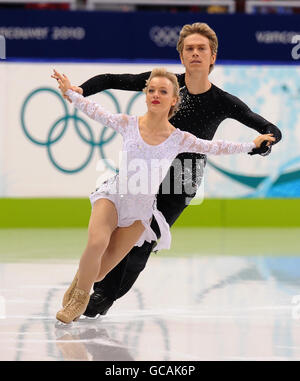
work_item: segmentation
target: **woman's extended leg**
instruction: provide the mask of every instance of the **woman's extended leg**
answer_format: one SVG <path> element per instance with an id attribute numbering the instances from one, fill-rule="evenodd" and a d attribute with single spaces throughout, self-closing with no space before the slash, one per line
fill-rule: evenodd
<path id="1" fill-rule="evenodd" d="M 113 203 L 106 199 L 101 199 L 95 202 L 90 219 L 88 231 L 88 241 L 87 246 L 82 256 L 80 261 L 78 273 L 64 297 L 63 305 L 63 309 L 57 312 L 56 318 L 62 322 L 67 324 L 78 318 L 85 310 L 88 304 L 90 296 L 89 295 L 90 290 L 97 277 L 100 267 L 101 259 L 109 244 L 112 233 L 117 226 L 118 218 L 116 209 Z"/>
<path id="2" fill-rule="evenodd" d="M 106 199 L 99 199 L 94 204 L 89 223 L 88 232 L 88 240 L 86 248 L 81 256 L 79 267 L 77 287 L 81 289 L 89 292 L 99 272 L 101 261 L 101 259 L 109 244 L 112 233 L 117 228 L 118 217 L 116 209 L 113 203 Z"/>
<path id="3" fill-rule="evenodd" d="M 138 240 L 145 229 L 141 221 L 136 221 L 128 227 L 119 227 L 115 229 L 111 236 L 109 244 L 105 252 L 102 257 L 100 268 L 97 278 L 97 282 L 102 279 L 121 261 L 132 248 Z"/>

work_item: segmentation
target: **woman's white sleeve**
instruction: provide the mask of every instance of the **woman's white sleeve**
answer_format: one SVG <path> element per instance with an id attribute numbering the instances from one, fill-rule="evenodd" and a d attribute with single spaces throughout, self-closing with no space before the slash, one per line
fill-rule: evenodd
<path id="1" fill-rule="evenodd" d="M 187 132 L 183 132 L 183 136 L 182 140 L 180 144 L 180 152 L 193 152 L 207 154 L 215 155 L 230 154 L 247 153 L 251 151 L 256 147 L 255 142 L 245 143 L 238 143 L 221 140 L 212 141 L 208 140 L 204 140 L 197 137 Z"/>
<path id="2" fill-rule="evenodd" d="M 106 110 L 102 106 L 95 102 L 83 97 L 83 96 L 69 89 L 66 91 L 66 95 L 71 99 L 75 107 L 84 113 L 92 119 L 97 121 L 108 127 L 109 127 L 122 134 L 123 136 L 128 123 L 128 116 L 124 114 L 114 114 Z"/>

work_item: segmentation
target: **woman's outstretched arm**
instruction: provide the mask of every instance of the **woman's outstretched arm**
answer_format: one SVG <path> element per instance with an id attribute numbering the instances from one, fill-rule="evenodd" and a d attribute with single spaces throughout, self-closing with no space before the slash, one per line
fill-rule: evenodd
<path id="1" fill-rule="evenodd" d="M 260 147 L 263 142 L 267 140 L 267 145 L 271 144 L 275 139 L 271 134 L 259 135 L 253 142 L 247 143 L 239 143 L 221 140 L 211 141 L 198 138 L 192 134 L 187 132 L 183 132 L 183 136 L 182 140 L 180 144 L 180 152 L 194 152 L 199 153 L 216 155 L 220 155 L 244 153 L 250 153 L 254 149 Z"/>
<path id="2" fill-rule="evenodd" d="M 124 130 L 128 124 L 128 116 L 124 114 L 114 114 L 110 112 L 97 103 L 86 98 L 71 89 L 72 87 L 71 83 L 67 76 L 59 73 L 55 71 L 60 90 L 67 96 L 71 99 L 75 107 L 80 110 L 92 119 L 97 121 L 103 124 L 108 127 L 110 127 L 123 135 L 125 131 Z"/>

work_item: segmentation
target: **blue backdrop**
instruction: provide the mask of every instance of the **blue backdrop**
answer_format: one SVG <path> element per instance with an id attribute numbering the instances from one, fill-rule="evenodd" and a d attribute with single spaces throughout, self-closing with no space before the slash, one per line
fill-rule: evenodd
<path id="1" fill-rule="evenodd" d="M 292 37 L 300 34 L 300 15 L 217 15 L 182 13 L 173 14 L 161 12 L 140 12 L 120 13 L 116 12 L 42 11 L 0 10 L 0 35 L 5 36 L 7 58 L 35 58 L 90 59 L 159 60 L 178 60 L 178 55 L 175 48 L 180 28 L 185 24 L 199 21 L 208 23 L 217 33 L 220 45 L 218 56 L 219 61 L 233 60 L 244 61 L 261 61 L 277 63 L 291 63 L 300 64 L 300 43 L 292 43 Z M 291 56 L 294 47 L 294 58 Z"/>

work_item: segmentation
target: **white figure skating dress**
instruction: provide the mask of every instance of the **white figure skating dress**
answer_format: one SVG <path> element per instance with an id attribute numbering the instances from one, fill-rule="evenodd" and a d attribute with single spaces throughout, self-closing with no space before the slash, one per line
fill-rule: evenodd
<path id="1" fill-rule="evenodd" d="M 189 133 L 176 129 L 165 141 L 157 145 L 150 145 L 145 142 L 139 133 L 138 117 L 121 114 L 112 114 L 96 103 L 69 89 L 66 93 L 76 107 L 91 118 L 120 133 L 123 137 L 122 160 L 119 173 L 103 183 L 90 197 L 92 206 L 99 199 L 104 198 L 113 202 L 117 210 L 119 227 L 128 227 L 136 220 L 140 220 L 146 229 L 134 246 L 142 246 L 145 241 L 156 241 L 157 237 L 150 225 L 152 217 L 156 218 L 161 233 L 161 237 L 156 247 L 157 250 L 170 248 L 171 241 L 170 228 L 163 215 L 156 207 L 156 196 L 160 185 L 173 161 L 180 152 L 194 152 L 213 155 L 246 153 L 255 148 L 255 143 L 236 143 L 219 140 L 211 141 L 200 139 Z"/>

